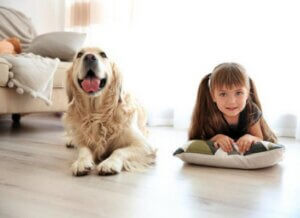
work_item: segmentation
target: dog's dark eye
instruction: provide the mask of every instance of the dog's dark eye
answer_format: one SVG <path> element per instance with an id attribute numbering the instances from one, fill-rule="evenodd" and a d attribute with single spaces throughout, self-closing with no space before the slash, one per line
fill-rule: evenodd
<path id="1" fill-rule="evenodd" d="M 83 52 L 79 52 L 77 55 L 77 58 L 80 58 L 83 54 Z"/>
<path id="2" fill-rule="evenodd" d="M 107 56 L 105 52 L 101 52 L 99 53 L 101 57 L 106 58 L 107 58 Z"/>

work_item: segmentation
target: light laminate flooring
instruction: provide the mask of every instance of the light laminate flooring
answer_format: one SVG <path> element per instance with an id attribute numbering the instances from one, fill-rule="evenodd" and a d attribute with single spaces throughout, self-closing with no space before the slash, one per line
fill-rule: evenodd
<path id="1" fill-rule="evenodd" d="M 186 130 L 176 130 L 170 127 L 151 127 L 149 141 L 159 149 L 156 165 L 145 172 L 133 173 L 124 172 L 114 176 L 99 176 L 95 174 L 77 178 L 71 175 L 70 167 L 76 156 L 76 149 L 69 149 L 65 147 L 63 138 L 64 132 L 59 118 L 51 116 L 30 116 L 22 118 L 20 127 L 14 127 L 8 118 L 0 118 L 0 218 L 18 217 L 23 218 L 45 218 L 52 217 L 65 218 L 70 217 L 87 218 L 91 217 L 112 218 L 173 218 L 248 217 L 276 218 L 274 217 L 295 218 L 300 218 L 300 143 L 294 139 L 286 138 L 280 138 L 280 143 L 286 145 L 286 151 L 284 160 L 276 166 L 258 170 L 238 170 L 189 165 L 172 156 L 172 152 L 186 140 Z"/>

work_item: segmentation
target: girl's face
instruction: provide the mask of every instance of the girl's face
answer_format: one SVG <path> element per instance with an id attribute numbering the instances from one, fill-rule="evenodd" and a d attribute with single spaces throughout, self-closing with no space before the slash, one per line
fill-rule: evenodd
<path id="1" fill-rule="evenodd" d="M 245 108 L 247 99 L 248 97 L 248 93 L 249 93 L 246 87 L 234 87 L 231 89 L 229 89 L 225 87 L 224 87 L 220 89 L 216 88 L 213 92 L 212 97 L 214 101 L 217 105 L 218 109 L 222 112 L 225 117 L 230 118 L 237 118 L 240 112 Z"/>

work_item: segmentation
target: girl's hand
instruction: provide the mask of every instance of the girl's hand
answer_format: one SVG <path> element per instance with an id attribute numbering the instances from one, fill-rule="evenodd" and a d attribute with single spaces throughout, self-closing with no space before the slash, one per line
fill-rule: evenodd
<path id="1" fill-rule="evenodd" d="M 245 134 L 244 136 L 240 137 L 236 143 L 237 144 L 239 148 L 239 152 L 241 153 L 245 153 L 247 150 L 248 152 L 252 144 L 263 140 L 259 138 L 249 134 Z"/>
<path id="2" fill-rule="evenodd" d="M 232 145 L 234 142 L 234 140 L 227 136 L 222 134 L 218 134 L 216 135 L 212 138 L 210 140 L 214 142 L 214 146 L 217 148 L 220 147 L 223 151 L 227 152 L 227 153 L 232 151 L 233 150 Z"/>

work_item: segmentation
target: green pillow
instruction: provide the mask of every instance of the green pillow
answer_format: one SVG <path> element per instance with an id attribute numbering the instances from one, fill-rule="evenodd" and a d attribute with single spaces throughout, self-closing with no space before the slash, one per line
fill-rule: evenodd
<path id="1" fill-rule="evenodd" d="M 252 145 L 249 151 L 248 151 L 242 155 L 238 151 L 236 146 L 233 146 L 233 151 L 229 153 L 224 152 L 221 148 L 215 148 L 212 141 L 196 140 L 192 140 L 187 142 L 184 146 L 179 148 L 175 151 L 173 155 L 179 158 L 185 162 L 199 165 L 203 165 L 219 167 L 231 168 L 250 169 L 254 169 L 267 167 L 272 166 L 276 164 L 281 161 L 285 150 L 285 146 L 265 141 L 258 142 Z"/>

